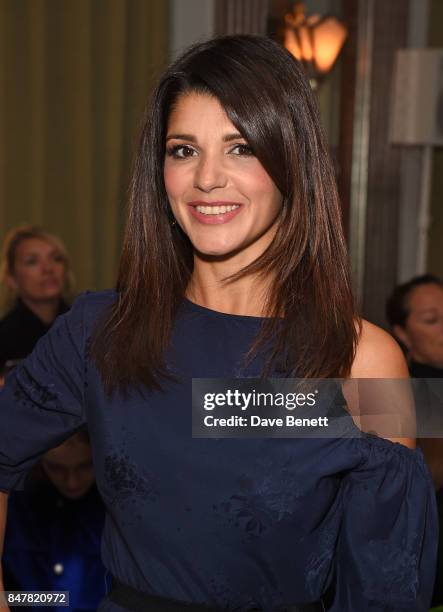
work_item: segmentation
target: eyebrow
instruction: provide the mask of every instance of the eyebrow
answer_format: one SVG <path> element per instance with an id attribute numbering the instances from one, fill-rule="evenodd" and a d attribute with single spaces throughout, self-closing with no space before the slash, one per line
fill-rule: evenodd
<path id="1" fill-rule="evenodd" d="M 431 307 L 427 307 L 417 310 L 418 315 L 419 314 L 434 313 L 438 312 L 438 308 L 437 308 L 433 306 L 429 306 Z"/>
<path id="2" fill-rule="evenodd" d="M 30 251 L 21 257 L 25 258 L 31 256 L 38 256 L 41 254 L 37 251 Z M 61 251 L 59 251 L 59 250 L 55 248 L 45 254 L 51 255 L 62 255 Z"/>
<path id="3" fill-rule="evenodd" d="M 173 139 L 189 141 L 196 144 L 197 140 L 192 134 L 171 134 L 166 136 L 166 142 Z M 237 139 L 246 140 L 239 132 L 233 132 L 235 133 L 230 133 L 223 136 L 223 142 L 230 142 Z"/>

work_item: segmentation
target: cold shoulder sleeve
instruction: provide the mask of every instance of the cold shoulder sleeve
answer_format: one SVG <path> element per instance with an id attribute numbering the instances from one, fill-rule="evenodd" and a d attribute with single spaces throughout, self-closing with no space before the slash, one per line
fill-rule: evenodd
<path id="1" fill-rule="evenodd" d="M 424 612 L 429 610 L 433 587 L 437 554 L 438 524 L 435 495 L 430 475 L 420 450 L 413 450 L 369 434 L 363 434 L 363 437 L 355 440 L 361 447 L 362 456 L 360 465 L 345 478 L 343 494 L 343 520 L 336 553 L 336 581 L 334 602 L 330 610 L 334 612 L 352 611 L 391 612 Z"/>
<path id="2" fill-rule="evenodd" d="M 49 449 L 58 445 L 77 430 L 85 423 L 84 410 L 85 344 L 84 304 L 86 297 L 85 293 L 77 299 L 69 312 L 59 317 L 46 335 L 40 339 L 30 356 L 26 359 L 7 376 L 5 387 L 0 392 L 0 490 L 5 491 L 22 487 L 25 475 L 31 466 Z"/>

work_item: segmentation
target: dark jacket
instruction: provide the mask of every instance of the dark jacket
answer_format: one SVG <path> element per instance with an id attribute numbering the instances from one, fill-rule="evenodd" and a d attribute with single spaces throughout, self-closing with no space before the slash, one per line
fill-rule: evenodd
<path id="1" fill-rule="evenodd" d="M 15 362 L 23 359 L 30 354 L 38 340 L 49 330 L 50 326 L 37 317 L 19 298 L 13 309 L 4 318 L 0 320 L 0 375 L 8 362 Z M 59 308 L 58 315 L 65 313 L 70 308 L 61 300 Z"/>

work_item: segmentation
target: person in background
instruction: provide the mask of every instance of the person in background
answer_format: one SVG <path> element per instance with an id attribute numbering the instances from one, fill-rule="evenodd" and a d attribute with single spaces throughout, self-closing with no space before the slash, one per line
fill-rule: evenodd
<path id="1" fill-rule="evenodd" d="M 64 313 L 68 310 L 67 300 L 72 284 L 69 260 L 66 249 L 59 238 L 37 227 L 31 226 L 22 226 L 11 230 L 4 242 L 0 267 L 0 279 L 5 293 L 1 310 L 6 314 L 0 321 L 0 378 L 7 371 L 31 352 L 39 338 L 46 333 L 57 316 Z"/>
<path id="2" fill-rule="evenodd" d="M 403 346 L 407 355 L 410 373 L 412 377 L 423 378 L 443 378 L 443 281 L 435 276 L 428 274 L 418 276 L 403 284 L 397 286 L 388 301 L 387 308 L 387 315 L 394 334 Z"/>
<path id="3" fill-rule="evenodd" d="M 403 347 L 407 356 L 410 374 L 414 378 L 443 378 L 443 281 L 435 275 L 426 274 L 412 278 L 408 282 L 398 285 L 394 290 L 387 303 L 387 317 L 394 334 Z M 440 525 L 439 548 L 437 571 L 432 602 L 434 606 L 443 604 L 443 438 L 420 438 L 416 441 L 422 449 L 431 472 L 436 490 Z"/>
<path id="4" fill-rule="evenodd" d="M 70 591 L 70 610 L 95 610 L 105 591 L 104 575 L 105 571 L 100 559 L 100 541 L 104 518 L 104 507 L 96 488 L 88 433 L 81 430 L 59 446 L 47 452 L 31 474 L 24 491 L 15 492 L 10 496 L 8 506 L 8 524 L 4 548 L 5 588 L 11 590 Z M 7 316 L 0 320 L 0 387 L 3 382 L 3 376 L 30 353 L 39 339 L 48 331 L 58 315 L 66 312 L 73 283 L 68 254 L 60 239 L 38 227 L 26 225 L 13 229 L 7 236 L 4 242 L 0 267 L 0 277 L 4 291 L 2 307 Z M 56 611 L 52 605 L 48 610 Z"/>
<path id="5" fill-rule="evenodd" d="M 95 611 L 105 592 L 105 570 L 100 557 L 100 540 L 104 522 L 104 507 L 96 487 L 89 438 L 87 430 L 81 430 L 57 447 L 47 452 L 28 477 L 24 491 L 14 491 L 9 498 L 7 527 L 5 537 L 3 559 L 5 590 L 30 591 L 69 591 L 69 610 Z M 67 608 L 60 605 L 47 607 L 48 612 L 63 611 Z"/>

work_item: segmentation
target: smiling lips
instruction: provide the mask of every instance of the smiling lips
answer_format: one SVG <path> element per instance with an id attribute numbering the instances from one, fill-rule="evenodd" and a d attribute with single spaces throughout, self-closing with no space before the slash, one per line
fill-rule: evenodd
<path id="1" fill-rule="evenodd" d="M 221 224 L 229 222 L 232 219 L 241 211 L 241 205 L 235 202 L 220 201 L 212 202 L 194 201 L 196 202 L 189 202 L 190 212 L 198 221 L 204 224 Z"/>

